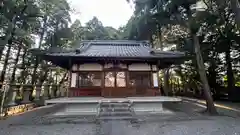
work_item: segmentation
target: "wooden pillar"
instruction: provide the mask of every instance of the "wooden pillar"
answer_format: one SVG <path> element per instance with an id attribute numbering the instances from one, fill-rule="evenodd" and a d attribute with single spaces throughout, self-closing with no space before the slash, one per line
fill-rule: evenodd
<path id="1" fill-rule="evenodd" d="M 72 77 L 72 60 L 70 57 L 69 62 L 69 87 L 67 89 L 67 97 L 68 97 L 72 94 L 68 93 L 70 92 L 71 85 L 72 81 L 71 83 Z"/>
<path id="2" fill-rule="evenodd" d="M 134 89 L 132 93 L 131 91 L 131 96 L 137 95 L 136 94 L 136 89 L 131 87 L 130 84 L 130 74 L 129 67 L 129 63 L 126 63 L 127 67 L 126 78 L 126 86 L 130 91 L 130 89 Z"/>
<path id="3" fill-rule="evenodd" d="M 104 91 L 105 82 L 105 78 L 104 74 L 105 76 L 104 69 L 104 63 L 101 63 L 102 67 L 102 71 L 100 72 L 102 72 L 101 79 L 101 96 L 104 96 L 104 93 L 105 89 Z"/>

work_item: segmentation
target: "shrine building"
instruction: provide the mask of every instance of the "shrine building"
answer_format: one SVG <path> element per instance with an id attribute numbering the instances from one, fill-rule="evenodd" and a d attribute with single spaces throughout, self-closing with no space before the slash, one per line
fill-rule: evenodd
<path id="1" fill-rule="evenodd" d="M 77 45 L 69 49 L 59 48 L 52 48 L 42 54 L 44 59 L 51 62 L 55 65 L 67 69 L 69 72 L 69 88 L 67 94 L 68 97 L 83 97 L 87 96 L 92 97 L 124 97 L 161 96 L 161 92 L 158 71 L 162 69 L 170 67 L 171 65 L 182 64 L 184 57 L 184 53 L 171 51 L 161 51 L 151 48 L 151 44 L 145 41 L 117 40 L 95 40 L 91 41 L 82 41 Z"/>

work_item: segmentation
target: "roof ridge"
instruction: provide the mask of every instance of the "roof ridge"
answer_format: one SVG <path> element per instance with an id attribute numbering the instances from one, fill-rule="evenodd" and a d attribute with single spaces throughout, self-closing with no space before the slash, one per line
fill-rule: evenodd
<path id="1" fill-rule="evenodd" d="M 76 53 L 78 54 L 83 52 L 87 50 L 90 46 L 92 44 L 91 40 L 87 45 L 84 45 L 84 44 L 80 47 L 76 49 Z"/>
<path id="2" fill-rule="evenodd" d="M 113 43 L 118 44 L 116 43 L 122 44 L 120 43 L 127 44 L 138 44 L 143 43 L 148 44 L 149 41 L 143 40 L 140 41 L 136 40 L 83 40 L 80 42 L 85 43 L 91 42 L 94 43 Z"/>
<path id="3" fill-rule="evenodd" d="M 94 42 L 112 42 L 116 41 L 129 42 L 140 42 L 136 40 L 82 40 L 82 42 L 91 42 L 89 41 Z M 142 42 L 142 41 L 141 40 L 141 42 Z"/>
<path id="4" fill-rule="evenodd" d="M 97 45 L 101 46 L 102 45 L 115 46 L 140 46 L 140 44 L 136 43 L 137 44 L 131 43 L 126 43 L 128 44 L 124 43 L 92 43 L 92 45 Z"/>

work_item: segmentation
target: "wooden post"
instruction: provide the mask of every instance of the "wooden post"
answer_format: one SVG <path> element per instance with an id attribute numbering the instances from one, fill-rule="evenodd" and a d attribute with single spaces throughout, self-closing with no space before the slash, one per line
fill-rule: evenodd
<path id="1" fill-rule="evenodd" d="M 101 62 L 102 67 L 102 71 L 100 72 L 102 72 L 101 77 L 101 96 L 104 96 L 104 90 L 105 92 L 104 88 L 105 84 L 104 71 L 104 65 L 106 64 L 102 63 Z"/>
<path id="2" fill-rule="evenodd" d="M 70 94 L 69 93 L 69 88 L 70 90 L 71 86 L 72 81 L 71 83 L 72 77 L 72 59 L 70 57 L 69 64 L 69 87 L 67 89 L 67 96 L 68 98 Z"/>
<path id="3" fill-rule="evenodd" d="M 130 77 L 129 68 L 129 64 L 127 62 L 126 66 L 127 66 L 126 79 L 126 88 L 130 89 L 128 88 L 130 88 L 129 81 L 130 83 Z"/>

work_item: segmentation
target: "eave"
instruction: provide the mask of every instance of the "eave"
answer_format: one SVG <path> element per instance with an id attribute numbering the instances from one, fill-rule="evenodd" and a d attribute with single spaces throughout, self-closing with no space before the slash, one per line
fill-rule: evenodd
<path id="1" fill-rule="evenodd" d="M 184 57 L 168 58 L 164 58 L 140 57 L 142 58 L 136 57 L 138 58 L 134 57 L 88 57 L 66 56 L 58 56 L 44 55 L 42 58 L 45 60 L 51 61 L 53 65 L 59 66 L 66 69 L 69 69 L 73 64 L 78 63 L 78 64 L 83 63 L 106 63 L 111 62 L 116 63 L 120 62 L 129 63 L 152 63 L 156 64 L 159 63 L 159 66 L 162 68 L 168 67 L 169 65 L 176 64 L 181 64 L 183 63 L 185 59 Z"/>

